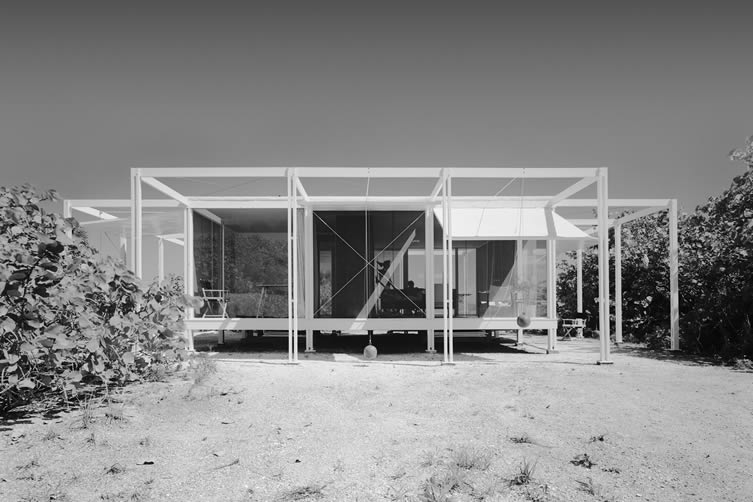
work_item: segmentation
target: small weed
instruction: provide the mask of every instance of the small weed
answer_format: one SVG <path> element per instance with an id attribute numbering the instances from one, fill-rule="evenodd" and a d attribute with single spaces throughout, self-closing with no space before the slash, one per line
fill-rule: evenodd
<path id="1" fill-rule="evenodd" d="M 573 465 L 580 466 L 590 469 L 594 465 L 596 465 L 596 463 L 592 461 L 587 453 L 583 453 L 575 457 L 570 461 Z"/>
<path id="2" fill-rule="evenodd" d="M 148 436 L 141 439 L 138 444 L 141 446 L 145 447 L 149 447 L 152 446 L 152 442 L 150 438 Z"/>
<path id="3" fill-rule="evenodd" d="M 39 467 L 39 462 L 35 459 L 31 460 L 25 464 L 17 466 L 16 467 L 17 470 L 28 470 L 37 467 Z"/>
<path id="4" fill-rule="evenodd" d="M 60 437 L 57 432 L 54 428 L 49 428 L 43 436 L 42 439 L 45 441 L 49 441 L 60 438 Z"/>
<path id="5" fill-rule="evenodd" d="M 527 484 L 525 491 L 525 495 L 526 499 L 532 502 L 546 502 L 549 498 L 549 488 L 547 484 L 540 485 L 532 486 Z"/>
<path id="6" fill-rule="evenodd" d="M 138 502 L 143 500 L 147 500 L 146 495 L 140 493 L 135 491 L 134 492 L 128 491 L 123 491 L 113 494 L 108 494 L 100 495 L 100 500 L 110 502 Z"/>
<path id="7" fill-rule="evenodd" d="M 532 481 L 537 465 L 538 461 L 531 462 L 527 459 L 523 459 L 523 461 L 519 464 L 517 473 L 510 481 L 510 485 L 522 486 L 527 485 Z"/>
<path id="8" fill-rule="evenodd" d="M 79 407 L 80 411 L 79 422 L 80 429 L 88 429 L 94 424 L 96 420 L 94 411 L 96 407 L 96 404 L 94 398 L 90 396 L 84 396 L 83 400 L 79 400 Z"/>
<path id="9" fill-rule="evenodd" d="M 434 474 L 424 483 L 422 491 L 418 498 L 423 502 L 443 502 L 447 501 L 452 493 L 456 491 L 462 486 L 466 484 L 465 475 L 457 466 L 451 467 L 438 474 Z"/>
<path id="10" fill-rule="evenodd" d="M 106 469 L 105 473 L 108 474 L 114 474 L 112 475 L 120 474 L 124 472 L 125 472 L 125 467 L 124 467 L 118 463 L 113 464 L 113 465 Z"/>
<path id="11" fill-rule="evenodd" d="M 339 474 L 344 472 L 345 470 L 345 465 L 342 459 L 337 459 L 334 464 L 333 469 L 334 472 Z"/>
<path id="12" fill-rule="evenodd" d="M 86 443 L 94 445 L 95 443 L 96 445 L 96 438 L 94 432 L 90 432 L 92 433 L 86 438 Z"/>
<path id="13" fill-rule="evenodd" d="M 286 491 L 279 495 L 276 500 L 280 502 L 298 501 L 323 498 L 324 496 L 323 490 L 325 485 L 307 485 L 294 488 Z"/>
<path id="14" fill-rule="evenodd" d="M 194 384 L 200 384 L 209 378 L 212 374 L 216 373 L 217 368 L 215 360 L 211 359 L 203 355 L 195 357 L 191 362 L 191 366 Z"/>
<path id="15" fill-rule="evenodd" d="M 114 406 L 111 404 L 109 404 L 105 413 L 105 419 L 107 424 L 109 425 L 116 421 L 125 421 L 125 416 L 124 411 L 122 406 Z"/>
<path id="16" fill-rule="evenodd" d="M 532 442 L 529 436 L 525 435 L 520 435 L 522 436 L 509 437 L 510 442 L 517 444 L 531 444 Z"/>
<path id="17" fill-rule="evenodd" d="M 605 436 L 604 434 L 600 434 L 602 435 L 592 436 L 589 440 L 589 442 L 604 442 L 605 440 Z"/>
<path id="18" fill-rule="evenodd" d="M 423 457 L 420 464 L 421 467 L 431 467 L 437 464 L 441 461 L 441 455 L 439 451 L 435 449 L 436 450 L 432 450 L 424 452 Z"/>
<path id="19" fill-rule="evenodd" d="M 161 363 L 155 363 L 149 366 L 144 376 L 145 380 L 151 382 L 165 382 L 167 379 L 169 373 L 167 364 Z"/>
<path id="20" fill-rule="evenodd" d="M 491 464 L 491 456 L 489 453 L 473 448 L 463 448 L 452 453 L 451 461 L 453 464 L 462 469 L 469 470 L 475 469 L 483 471 L 487 470 Z"/>
<path id="21" fill-rule="evenodd" d="M 613 496 L 606 493 L 605 489 L 600 485 L 594 482 L 592 478 L 589 477 L 587 481 L 576 480 L 579 490 L 580 490 L 596 498 L 601 502 L 609 502 L 613 500 Z"/>

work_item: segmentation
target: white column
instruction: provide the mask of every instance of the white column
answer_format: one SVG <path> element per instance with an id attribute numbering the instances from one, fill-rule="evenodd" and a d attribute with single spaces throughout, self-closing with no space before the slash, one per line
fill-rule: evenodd
<path id="1" fill-rule="evenodd" d="M 298 362 L 298 336 L 299 314 L 298 302 L 300 295 L 299 289 L 298 242 L 298 199 L 297 176 L 294 168 L 291 174 L 291 181 L 293 198 L 292 203 L 292 252 L 293 274 L 293 362 Z"/>
<path id="2" fill-rule="evenodd" d="M 71 218 L 72 216 L 71 201 L 67 199 L 63 201 L 63 214 L 64 218 Z"/>
<path id="3" fill-rule="evenodd" d="M 576 286 L 577 302 L 576 307 L 577 313 L 583 314 L 584 310 L 583 309 L 583 243 L 581 242 L 576 252 Z M 583 328 L 578 328 L 577 338 L 583 338 Z"/>
<path id="4" fill-rule="evenodd" d="M 443 363 L 449 363 L 448 352 L 448 262 L 448 252 L 447 247 L 448 241 L 447 237 L 448 233 L 448 224 L 449 214 L 447 206 L 447 177 L 444 168 L 441 175 L 443 179 L 442 192 L 443 228 L 443 252 L 442 250 L 443 273 Z"/>
<path id="5" fill-rule="evenodd" d="M 679 309 L 679 287 L 678 283 L 679 269 L 678 217 L 678 208 L 676 199 L 671 199 L 669 206 L 669 254 L 670 276 L 670 315 L 671 337 L 671 350 L 680 350 L 679 337 L 679 320 L 680 316 Z"/>
<path id="6" fill-rule="evenodd" d="M 523 252 L 523 241 L 519 237 L 516 241 L 515 269 L 514 290 L 514 295 L 513 302 L 515 311 L 514 313 L 516 317 L 528 313 L 521 309 L 523 305 L 522 300 L 523 297 L 520 285 L 523 280 L 524 275 Z M 516 345 L 521 344 L 524 332 L 523 328 L 518 327 L 516 334 Z"/>
<path id="7" fill-rule="evenodd" d="M 599 321 L 600 343 L 600 355 L 599 364 L 611 364 L 610 347 L 609 298 L 610 300 L 609 275 L 608 228 L 608 180 L 606 168 L 600 168 L 597 182 L 598 198 L 597 216 L 598 220 L 598 257 L 599 279 Z"/>
<path id="8" fill-rule="evenodd" d="M 140 169 L 134 167 L 131 171 L 131 243 L 132 247 L 130 267 L 137 277 L 142 278 L 142 240 L 143 236 L 142 219 L 142 193 Z"/>
<path id="9" fill-rule="evenodd" d="M 314 254 L 316 250 L 314 246 L 314 233 L 313 210 L 311 206 L 307 205 L 304 211 L 304 247 L 303 251 L 304 259 L 304 303 L 305 317 L 307 325 L 306 332 L 306 345 L 305 352 L 315 352 L 313 336 L 313 329 L 310 324 L 314 317 L 314 300 L 315 296 L 314 285 L 315 276 L 314 263 Z"/>
<path id="10" fill-rule="evenodd" d="M 448 201 L 447 205 L 448 217 L 447 221 L 448 235 L 448 297 L 449 301 L 448 318 L 449 354 L 449 363 L 454 364 L 454 329 L 453 331 L 455 305 L 454 304 L 454 262 L 455 254 L 453 248 L 452 225 L 452 171 L 448 169 L 447 186 L 447 197 Z"/>
<path id="11" fill-rule="evenodd" d="M 164 240 L 162 237 L 158 237 L 158 280 L 160 285 L 162 285 L 164 281 L 165 276 L 164 269 Z"/>
<path id="12" fill-rule="evenodd" d="M 435 302 L 434 291 L 434 209 L 430 208 L 425 211 L 425 284 L 426 314 L 427 324 L 432 323 L 435 316 L 434 307 Z M 427 352 L 431 353 L 435 353 L 435 341 L 433 329 L 427 329 Z"/>
<path id="13" fill-rule="evenodd" d="M 623 342 L 623 332 L 622 311 L 623 305 L 622 282 L 622 264 L 621 251 L 622 245 L 621 243 L 622 225 L 618 222 L 614 228 L 615 243 L 614 247 L 615 259 L 615 342 L 619 344 Z"/>
<path id="14" fill-rule="evenodd" d="M 193 234 L 193 223 L 192 210 L 187 207 L 184 210 L 184 293 L 190 296 L 194 296 L 194 262 L 193 249 L 194 245 Z M 193 334 L 192 330 L 186 329 L 185 333 L 188 350 L 194 351 Z M 194 309 L 188 306 L 185 315 L 186 319 L 193 319 L 195 314 Z"/>
<path id="15" fill-rule="evenodd" d="M 293 261 L 292 218 L 291 214 L 292 210 L 292 180 L 291 171 L 289 168 L 286 173 L 287 191 L 287 276 L 288 310 L 288 362 L 293 363 L 293 317 L 294 313 L 293 300 Z"/>
<path id="16" fill-rule="evenodd" d="M 556 258 L 556 240 L 552 239 L 547 241 L 547 284 L 548 288 L 547 293 L 547 315 L 549 319 L 557 319 L 557 311 L 556 306 L 557 298 L 556 291 L 557 281 Z M 557 332 L 557 326 L 548 329 L 548 345 L 547 349 L 551 352 L 556 350 Z"/>

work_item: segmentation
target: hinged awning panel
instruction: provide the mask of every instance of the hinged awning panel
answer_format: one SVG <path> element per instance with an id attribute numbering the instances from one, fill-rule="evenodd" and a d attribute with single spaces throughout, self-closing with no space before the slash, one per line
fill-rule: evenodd
<path id="1" fill-rule="evenodd" d="M 517 208 L 503 207 L 469 208 L 451 208 L 452 228 L 452 238 L 456 240 L 546 239 L 565 240 L 595 240 L 572 224 L 549 208 Z M 442 214 L 442 207 L 434 208 L 434 213 L 441 225 L 444 225 Z"/>

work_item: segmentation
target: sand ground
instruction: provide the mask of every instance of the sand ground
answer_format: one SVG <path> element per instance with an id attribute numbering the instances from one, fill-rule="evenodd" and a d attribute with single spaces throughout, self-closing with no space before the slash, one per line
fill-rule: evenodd
<path id="1" fill-rule="evenodd" d="M 0 500 L 281 500 L 548 500 L 753 501 L 753 373 L 622 348 L 613 352 L 614 365 L 597 366 L 598 340 L 560 342 L 558 354 L 510 352 L 459 341 L 455 366 L 441 365 L 441 354 L 381 354 L 376 361 L 365 361 L 357 351 L 302 353 L 300 365 L 288 365 L 282 352 L 209 353 L 218 371 L 208 376 L 192 371 L 168 381 L 133 385 L 113 393 L 112 400 L 46 417 L 13 417 L 0 423 Z M 528 483 L 518 485 L 523 464 L 536 465 Z"/>

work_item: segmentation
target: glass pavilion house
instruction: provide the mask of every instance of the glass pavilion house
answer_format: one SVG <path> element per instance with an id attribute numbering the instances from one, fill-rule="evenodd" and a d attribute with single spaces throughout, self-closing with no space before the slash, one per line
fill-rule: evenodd
<path id="1" fill-rule="evenodd" d="M 609 310 L 607 168 L 376 168 L 271 167 L 265 168 L 134 168 L 131 172 L 131 269 L 142 275 L 144 189 L 169 197 L 183 211 L 184 281 L 187 295 L 205 296 L 208 290 L 220 295 L 224 310 L 207 315 L 211 305 L 187 313 L 185 324 L 190 347 L 194 332 L 211 330 L 288 331 L 289 361 L 298 361 L 298 333 L 305 333 L 305 351 L 314 351 L 314 332 L 426 332 L 427 350 L 434 351 L 436 336 L 442 335 L 445 362 L 453 362 L 453 337 L 460 331 L 518 330 L 517 317 L 523 313 L 531 320 L 527 329 L 548 331 L 547 350 L 555 349 L 557 324 L 555 263 L 557 243 L 565 240 L 599 246 L 599 326 L 608 326 Z M 596 188 L 594 236 L 585 232 L 557 212 L 573 194 Z M 194 195 L 195 185 L 212 180 L 220 187 L 213 195 Z M 609 362 L 609 337 L 602 337 L 600 361 Z"/>

